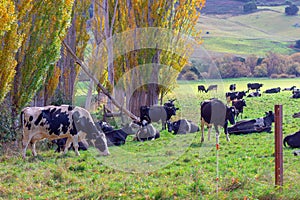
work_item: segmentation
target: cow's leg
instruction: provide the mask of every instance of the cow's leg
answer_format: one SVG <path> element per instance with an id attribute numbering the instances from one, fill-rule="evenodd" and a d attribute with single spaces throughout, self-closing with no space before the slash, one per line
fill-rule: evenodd
<path id="1" fill-rule="evenodd" d="M 224 131 L 226 135 L 226 139 L 229 143 L 230 140 L 228 130 L 228 121 L 226 121 L 224 127 Z"/>
<path id="2" fill-rule="evenodd" d="M 217 125 L 214 126 L 216 133 L 216 144 L 219 144 L 219 130 Z"/>
<path id="3" fill-rule="evenodd" d="M 80 154 L 78 150 L 79 145 L 78 142 L 78 135 L 74 135 L 72 139 L 73 139 L 73 146 L 75 150 L 76 155 L 79 156 Z"/>
<path id="4" fill-rule="evenodd" d="M 208 141 L 210 141 L 210 137 L 212 128 L 209 124 L 208 126 Z"/>
<path id="5" fill-rule="evenodd" d="M 33 156 L 37 156 L 36 147 L 36 143 L 37 141 L 36 140 L 32 142 L 32 152 Z"/>
<path id="6" fill-rule="evenodd" d="M 32 138 L 33 137 L 29 137 L 28 132 L 24 132 L 23 135 L 22 143 L 23 145 L 23 149 L 22 156 L 24 160 L 26 157 L 26 151 L 30 142 Z"/>
<path id="7" fill-rule="evenodd" d="M 68 137 L 66 142 L 64 150 L 64 154 L 66 154 L 67 153 L 69 148 L 70 148 L 71 144 L 72 143 L 71 138 Z"/>
<path id="8" fill-rule="evenodd" d="M 201 142 L 204 142 L 204 121 L 202 118 L 201 123 Z"/>

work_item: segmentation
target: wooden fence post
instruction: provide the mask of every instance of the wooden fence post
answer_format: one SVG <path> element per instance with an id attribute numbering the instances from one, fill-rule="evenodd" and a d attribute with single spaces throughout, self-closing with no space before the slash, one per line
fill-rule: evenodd
<path id="1" fill-rule="evenodd" d="M 275 147 L 275 186 L 283 186 L 283 162 L 282 143 L 282 105 L 275 105 Z"/>

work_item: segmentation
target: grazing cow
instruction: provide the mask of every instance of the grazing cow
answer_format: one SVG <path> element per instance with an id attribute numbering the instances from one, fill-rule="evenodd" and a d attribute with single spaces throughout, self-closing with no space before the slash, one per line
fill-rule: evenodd
<path id="1" fill-rule="evenodd" d="M 226 106 L 223 102 L 217 99 L 212 99 L 210 100 L 206 100 L 201 103 L 201 131 L 202 135 L 201 138 L 201 142 L 205 141 L 204 140 L 204 125 L 206 124 L 208 128 L 208 140 L 210 140 L 210 134 L 212 125 L 214 125 L 214 127 L 216 131 L 216 141 L 218 145 L 219 139 L 219 133 L 218 126 L 222 126 L 224 129 L 224 133 L 225 131 L 227 141 L 230 141 L 227 129 L 228 125 L 228 119 L 231 124 L 235 124 L 235 111 L 234 107 L 230 107 Z"/>
<path id="2" fill-rule="evenodd" d="M 237 122 L 234 126 L 228 127 L 228 132 L 231 134 L 237 134 L 235 135 L 243 134 L 254 133 L 267 132 L 271 132 L 272 124 L 274 121 L 274 113 L 271 111 L 267 112 L 266 111 L 266 116 L 260 118 L 248 120 L 244 120 Z"/>
<path id="3" fill-rule="evenodd" d="M 279 93 L 281 90 L 281 88 L 280 87 L 268 89 L 267 90 L 263 92 L 266 93 L 270 94 L 275 93 Z"/>
<path id="4" fill-rule="evenodd" d="M 170 132 L 174 131 L 174 134 L 181 134 L 194 133 L 199 131 L 200 130 L 198 125 L 189 120 L 183 119 L 181 119 L 174 122 L 168 122 L 167 124 L 168 128 L 168 132 Z"/>
<path id="5" fill-rule="evenodd" d="M 241 113 L 241 117 L 242 119 L 243 109 L 245 106 L 246 108 L 246 103 L 244 99 L 239 99 L 232 101 L 232 106 L 235 107 L 236 113 L 236 119 L 237 119 L 239 114 Z"/>
<path id="6" fill-rule="evenodd" d="M 289 88 L 285 88 L 281 91 L 293 91 L 296 87 L 297 86 L 293 86 Z"/>
<path id="7" fill-rule="evenodd" d="M 30 142 L 32 145 L 32 152 L 35 157 L 37 155 L 35 147 L 37 142 L 45 138 L 52 140 L 64 138 L 67 138 L 66 144 L 64 150 L 66 154 L 72 142 L 75 149 L 76 155 L 80 155 L 78 151 L 78 142 L 82 141 L 86 141 L 90 144 L 92 144 L 99 149 L 101 155 L 109 155 L 106 138 L 103 132 L 98 130 L 89 112 L 86 110 L 76 106 L 62 105 L 60 106 L 32 107 L 27 107 L 22 110 L 21 115 L 21 119 L 23 131 L 23 137 L 22 141 L 23 145 L 23 158 L 27 157 L 26 156 L 26 150 Z"/>
<path id="8" fill-rule="evenodd" d="M 229 89 L 231 92 L 235 91 L 236 89 L 236 84 L 230 84 Z"/>
<path id="9" fill-rule="evenodd" d="M 299 131 L 297 132 L 296 132 L 293 134 L 286 136 L 283 141 L 284 146 L 287 147 L 287 145 L 291 147 L 292 148 L 299 148 L 300 146 L 300 131 Z"/>
<path id="10" fill-rule="evenodd" d="M 141 121 L 143 122 L 138 122 L 134 121 L 129 125 L 134 128 L 138 128 L 138 129 L 135 135 L 134 140 L 139 141 L 153 140 L 159 138 L 160 136 L 160 135 L 159 131 L 156 130 L 152 124 L 145 120 Z"/>
<path id="11" fill-rule="evenodd" d="M 256 83 L 249 83 L 247 84 L 248 92 L 250 89 L 254 90 L 254 88 L 257 92 L 263 85 L 264 84 Z"/>
<path id="12" fill-rule="evenodd" d="M 218 86 L 216 85 L 209 85 L 208 89 L 207 87 L 206 94 L 208 91 L 215 90 L 217 91 Z"/>
<path id="13" fill-rule="evenodd" d="M 247 97 L 260 97 L 261 95 L 262 94 L 258 91 L 250 93 Z"/>
<path id="14" fill-rule="evenodd" d="M 202 92 L 206 92 L 205 86 L 203 85 L 198 85 L 198 93 L 199 91 Z"/>
<path id="15" fill-rule="evenodd" d="M 164 106 L 155 105 L 150 107 L 146 106 L 141 106 L 140 109 L 140 121 L 146 120 L 148 123 L 161 121 L 162 123 L 162 129 L 165 130 L 166 128 L 166 124 L 170 119 L 173 115 L 176 115 L 176 110 L 178 110 L 173 103 L 174 100 L 169 100 L 169 102 L 165 103 Z"/>
<path id="16" fill-rule="evenodd" d="M 57 145 L 57 150 L 56 148 L 55 152 L 59 152 L 58 153 L 62 151 L 64 151 L 66 142 L 67 140 L 67 138 L 60 138 L 62 139 L 52 140 L 52 143 Z M 88 144 L 84 144 L 84 142 L 78 142 L 78 146 L 79 144 L 78 150 L 82 150 L 84 151 L 88 149 Z M 73 149 L 75 152 L 75 149 L 73 145 L 73 143 L 72 143 L 70 148 L 67 150 L 69 150 Z"/>

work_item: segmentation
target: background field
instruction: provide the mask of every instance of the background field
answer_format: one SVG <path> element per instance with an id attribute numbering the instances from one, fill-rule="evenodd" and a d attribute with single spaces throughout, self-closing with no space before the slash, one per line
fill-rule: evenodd
<path id="1" fill-rule="evenodd" d="M 0 157 L 0 198 L 5 199 L 109 199 L 260 199 L 295 199 L 299 198 L 300 173 L 298 157 L 293 156 L 292 149 L 284 148 L 284 185 L 282 191 L 277 191 L 274 185 L 274 134 L 270 133 L 230 136 L 232 142 L 226 142 L 225 134 L 221 134 L 220 139 L 221 148 L 218 156 L 215 147 L 215 137 L 208 143 L 206 133 L 204 143 L 200 144 L 200 134 L 176 135 L 163 131 L 159 140 L 140 143 L 132 141 L 131 136 L 123 147 L 110 147 L 111 156 L 105 157 L 99 157 L 96 150 L 92 148 L 77 157 L 71 152 L 64 156 L 55 153 L 45 145 L 39 144 L 38 158 L 32 158 L 30 150 L 26 161 L 22 160 L 19 152 L 7 152 Z M 295 85 L 300 88 L 300 79 L 229 79 L 227 80 L 210 80 L 199 82 L 180 82 L 175 90 L 168 98 L 177 98 L 176 106 L 180 107 L 179 113 L 173 120 L 185 117 L 199 124 L 199 105 L 202 100 L 214 97 L 218 97 L 224 100 L 224 92 L 228 91 L 229 84 L 237 83 L 237 90 L 245 90 L 247 82 L 260 82 L 264 84 L 262 90 L 279 86 L 283 88 Z M 259 98 L 246 98 L 247 104 L 244 113 L 244 118 L 250 119 L 264 116 L 265 111 L 274 110 L 274 104 L 282 104 L 284 116 L 283 125 L 283 134 L 286 135 L 299 130 L 299 120 L 291 117 L 294 112 L 299 112 L 299 99 L 290 99 L 291 92 L 282 92 L 278 94 L 264 94 Z M 203 84 L 208 85 L 213 83 L 218 84 L 219 88 L 218 92 L 204 93 L 197 93 L 197 84 Z M 215 181 L 218 175 L 219 182 Z"/>

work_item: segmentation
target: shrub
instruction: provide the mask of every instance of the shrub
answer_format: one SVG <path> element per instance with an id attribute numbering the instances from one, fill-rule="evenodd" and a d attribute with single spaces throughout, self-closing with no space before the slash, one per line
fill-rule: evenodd
<path id="1" fill-rule="evenodd" d="M 264 64 L 257 66 L 254 68 L 254 72 L 253 73 L 254 77 L 267 77 L 268 73 L 267 68 L 265 64 Z"/>
<path id="2" fill-rule="evenodd" d="M 252 12 L 256 10 L 257 10 L 257 6 L 255 2 L 249 2 L 245 4 L 244 4 L 243 8 L 244 12 Z"/>
<path id="3" fill-rule="evenodd" d="M 299 10 L 299 9 L 296 5 L 292 4 L 293 5 L 289 5 L 289 6 L 285 8 L 285 14 L 289 16 L 291 16 L 296 15 Z"/>
<path id="4" fill-rule="evenodd" d="M 191 71 L 187 71 L 186 73 L 182 75 L 182 79 L 185 80 L 198 80 L 198 76 L 193 72 Z"/>

